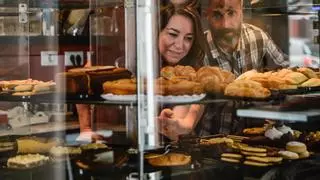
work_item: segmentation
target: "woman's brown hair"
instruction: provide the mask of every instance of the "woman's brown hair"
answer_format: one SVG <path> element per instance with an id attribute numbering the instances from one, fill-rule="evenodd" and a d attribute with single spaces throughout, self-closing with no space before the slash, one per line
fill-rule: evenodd
<path id="1" fill-rule="evenodd" d="M 177 15 L 181 15 L 186 17 L 192 20 L 194 33 L 194 41 L 190 50 L 188 53 L 178 64 L 183 65 L 190 65 L 196 68 L 197 68 L 203 65 L 203 59 L 205 55 L 205 51 L 204 53 L 205 47 L 205 40 L 203 32 L 201 25 L 201 22 L 200 17 L 196 9 L 193 8 L 188 6 L 178 7 L 180 8 L 175 8 L 172 6 L 168 6 L 163 8 L 162 8 L 160 13 L 160 31 L 161 31 L 165 28 L 169 21 L 172 16 Z M 166 63 L 161 63 L 164 64 Z"/>

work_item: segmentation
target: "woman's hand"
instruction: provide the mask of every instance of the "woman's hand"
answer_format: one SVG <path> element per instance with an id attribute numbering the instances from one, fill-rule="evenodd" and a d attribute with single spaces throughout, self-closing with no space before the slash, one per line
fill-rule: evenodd
<path id="1" fill-rule="evenodd" d="M 180 123 L 182 120 L 175 116 L 173 111 L 170 109 L 163 109 L 160 114 L 157 118 L 159 130 L 159 132 L 172 140 L 178 140 L 178 136 L 182 134 L 186 134 L 190 132 L 190 129 L 187 129 L 183 127 Z"/>

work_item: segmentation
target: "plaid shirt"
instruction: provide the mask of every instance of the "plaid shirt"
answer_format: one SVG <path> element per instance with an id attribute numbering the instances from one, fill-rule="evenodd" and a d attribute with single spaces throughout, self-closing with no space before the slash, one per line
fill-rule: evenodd
<path id="1" fill-rule="evenodd" d="M 236 51 L 230 54 L 224 52 L 216 46 L 211 37 L 211 33 L 208 31 L 205 32 L 213 59 L 210 62 L 209 58 L 204 58 L 204 65 L 219 65 L 220 68 L 233 72 L 237 76 L 251 69 L 263 70 L 267 66 L 273 67 L 278 66 L 284 67 L 289 65 L 288 58 L 273 42 L 267 34 L 257 27 L 247 24 L 242 24 L 241 36 Z M 196 130 L 200 136 L 219 133 L 235 134 L 239 132 L 247 125 L 245 121 L 239 121 L 239 119 L 236 115 L 236 109 L 241 106 L 240 102 L 231 101 L 221 104 L 210 104 L 206 106 L 205 112 Z"/>
<path id="2" fill-rule="evenodd" d="M 222 68 L 229 71 L 233 72 L 237 76 L 249 70 L 253 69 L 262 70 L 266 67 L 271 66 L 271 67 L 278 66 L 284 67 L 289 66 L 288 56 L 282 53 L 282 51 L 276 46 L 272 40 L 264 31 L 259 28 L 249 24 L 244 23 L 242 26 L 241 34 L 238 45 L 236 51 L 230 54 L 223 52 L 220 48 L 216 46 L 212 39 L 210 31 L 206 31 L 207 38 L 213 59 L 218 62 L 210 62 L 208 58 L 205 58 L 204 63 L 206 65 L 213 65 L 218 64 Z"/>

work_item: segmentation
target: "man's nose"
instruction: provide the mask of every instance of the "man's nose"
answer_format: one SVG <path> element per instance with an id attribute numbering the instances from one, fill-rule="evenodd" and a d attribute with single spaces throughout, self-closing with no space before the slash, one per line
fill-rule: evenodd
<path id="1" fill-rule="evenodd" d="M 231 28 L 232 26 L 232 22 L 230 18 L 226 17 L 224 17 L 222 21 L 222 27 L 225 28 Z"/>

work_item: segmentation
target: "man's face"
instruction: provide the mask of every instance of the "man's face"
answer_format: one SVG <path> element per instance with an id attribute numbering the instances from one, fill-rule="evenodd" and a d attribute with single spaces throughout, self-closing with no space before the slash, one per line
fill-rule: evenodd
<path id="1" fill-rule="evenodd" d="M 214 40 L 219 43 L 228 44 L 232 43 L 233 45 L 238 39 L 241 31 L 242 15 L 243 17 L 241 0 L 210 0 L 210 4 L 207 12 L 207 16 L 213 32 Z"/>

